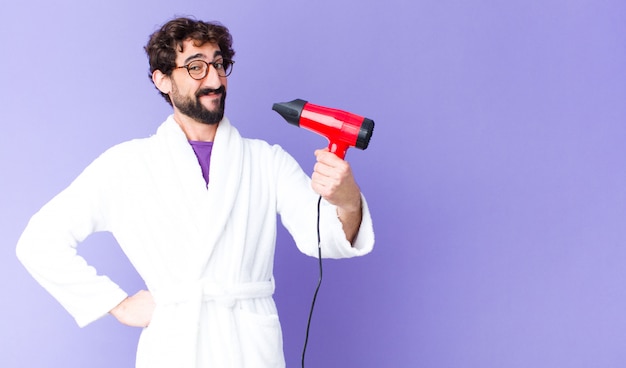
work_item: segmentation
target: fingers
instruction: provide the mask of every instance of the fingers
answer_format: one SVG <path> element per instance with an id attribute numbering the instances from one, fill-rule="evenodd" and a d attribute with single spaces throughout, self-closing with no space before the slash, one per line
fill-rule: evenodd
<path id="1" fill-rule="evenodd" d="M 327 191 L 332 191 L 336 188 L 341 185 L 343 180 L 350 175 L 350 168 L 347 163 L 326 150 L 318 150 L 316 153 L 317 162 L 314 166 L 312 177 L 313 184 L 321 190 L 320 194 L 328 194 Z"/>
<path id="2" fill-rule="evenodd" d="M 355 203 L 360 201 L 360 191 L 354 179 L 350 165 L 326 149 L 315 151 L 317 161 L 314 167 L 314 171 L 311 177 L 312 181 L 312 188 L 319 194 L 332 204 L 339 206 L 346 206 L 350 207 Z"/>
<path id="3" fill-rule="evenodd" d="M 340 158 L 335 154 L 329 151 L 327 147 L 323 149 L 319 149 L 315 151 L 315 155 L 318 161 L 322 161 L 322 162 L 330 164 L 332 163 L 345 162 L 344 160 Z"/>
<path id="4" fill-rule="evenodd" d="M 151 293 L 145 290 L 141 290 L 133 296 L 129 296 L 110 312 L 119 322 L 125 325 L 133 327 L 147 327 L 151 320 L 153 312 L 155 308 L 155 303 Z"/>
<path id="5" fill-rule="evenodd" d="M 350 174 L 350 167 L 348 163 L 338 157 L 333 153 L 329 152 L 328 149 L 315 151 L 317 162 L 314 167 L 314 171 L 323 176 L 335 179 L 340 179 L 340 178 Z"/>

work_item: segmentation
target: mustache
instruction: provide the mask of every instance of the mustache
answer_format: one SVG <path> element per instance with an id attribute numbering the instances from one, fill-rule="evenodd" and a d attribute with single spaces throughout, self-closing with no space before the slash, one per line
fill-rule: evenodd
<path id="1" fill-rule="evenodd" d="M 225 92 L 225 88 L 223 85 L 216 89 L 210 88 L 206 88 L 199 90 L 196 94 L 197 97 L 206 96 L 206 95 L 215 94 L 222 94 L 222 96 Z"/>

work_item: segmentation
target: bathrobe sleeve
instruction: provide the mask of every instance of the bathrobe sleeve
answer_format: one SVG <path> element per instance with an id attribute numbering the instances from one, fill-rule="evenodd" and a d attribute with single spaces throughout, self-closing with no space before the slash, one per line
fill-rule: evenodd
<path id="1" fill-rule="evenodd" d="M 128 295 L 106 276 L 98 275 L 95 269 L 77 254 L 76 246 L 93 232 L 108 230 L 103 212 L 102 203 L 104 199 L 99 185 L 105 181 L 101 172 L 102 157 L 95 161 L 68 187 L 49 202 L 31 218 L 18 243 L 16 251 L 19 259 L 36 280 L 74 317 L 78 325 L 82 327 L 105 315 Z"/>
<path id="2" fill-rule="evenodd" d="M 277 168 L 277 208 L 283 224 L 293 237 L 300 251 L 314 257 L 318 257 L 317 234 L 317 206 L 319 195 L 312 190 L 310 177 L 305 174 L 295 159 L 278 146 L 274 146 L 275 154 L 278 163 Z M 337 207 L 322 199 L 320 207 L 320 234 L 323 258 L 346 258 L 364 255 L 372 251 L 374 243 L 374 234 L 371 216 L 365 197 L 361 193 L 362 203 L 362 221 L 353 245 L 346 238 L 342 224 L 337 215 Z"/>

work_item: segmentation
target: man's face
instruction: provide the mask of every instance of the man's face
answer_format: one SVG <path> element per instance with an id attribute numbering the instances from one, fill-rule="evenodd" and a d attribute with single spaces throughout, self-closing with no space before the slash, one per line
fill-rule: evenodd
<path id="1" fill-rule="evenodd" d="M 182 68 L 174 69 L 171 76 L 172 88 L 170 98 L 174 107 L 181 113 L 199 122 L 206 124 L 217 124 L 222 120 L 224 113 L 227 81 L 227 77 L 220 77 L 214 67 L 209 64 L 207 74 L 204 78 L 197 80 L 192 78 L 186 69 Z M 217 44 L 207 43 L 201 46 L 195 46 L 193 40 L 185 40 L 183 44 L 183 51 L 177 53 L 176 66 L 184 66 L 195 60 L 202 60 L 208 62 L 221 61 L 223 56 Z"/>

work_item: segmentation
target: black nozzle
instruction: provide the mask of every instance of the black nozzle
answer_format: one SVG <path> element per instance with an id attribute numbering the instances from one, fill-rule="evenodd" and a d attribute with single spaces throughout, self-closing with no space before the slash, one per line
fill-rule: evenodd
<path id="1" fill-rule="evenodd" d="M 355 146 L 357 148 L 364 150 L 368 147 L 369 142 L 373 133 L 374 127 L 374 121 L 365 117 L 360 128 Z"/>
<path id="2" fill-rule="evenodd" d="M 274 103 L 272 109 L 277 112 L 288 122 L 294 125 L 299 126 L 300 117 L 304 107 L 307 102 L 301 99 L 297 99 L 292 101 L 283 103 Z"/>

